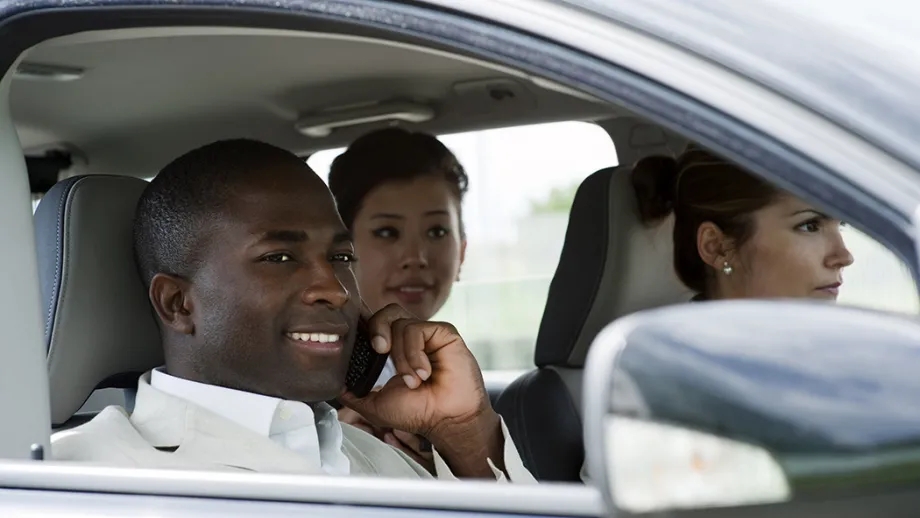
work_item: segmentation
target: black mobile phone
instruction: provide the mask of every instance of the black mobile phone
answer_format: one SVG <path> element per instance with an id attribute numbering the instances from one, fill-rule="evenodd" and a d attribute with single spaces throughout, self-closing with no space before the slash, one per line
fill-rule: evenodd
<path id="1" fill-rule="evenodd" d="M 346 376 L 346 388 L 358 397 L 365 397 L 373 388 L 385 367 L 389 354 L 381 354 L 375 351 L 371 344 L 367 324 L 363 319 L 359 319 L 356 331 L 354 344 Z"/>

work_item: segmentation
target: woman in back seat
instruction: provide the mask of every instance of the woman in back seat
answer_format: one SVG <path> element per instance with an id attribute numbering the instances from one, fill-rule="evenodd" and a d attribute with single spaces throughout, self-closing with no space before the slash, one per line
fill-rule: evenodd
<path id="1" fill-rule="evenodd" d="M 841 236 L 842 223 L 802 200 L 769 184 L 738 166 L 692 143 L 678 158 L 655 156 L 638 161 L 631 175 L 643 221 L 651 223 L 674 214 L 674 266 L 681 281 L 699 294 L 693 300 L 743 298 L 811 298 L 836 300 L 842 282 L 842 270 L 854 261 Z"/>
<path id="2" fill-rule="evenodd" d="M 341 155 L 335 159 L 330 169 L 329 184 L 344 223 L 352 231 L 357 258 L 356 273 L 361 297 L 373 312 L 391 303 L 397 303 L 422 320 L 430 320 L 444 305 L 459 274 L 466 248 L 461 207 L 468 183 L 466 172 L 452 152 L 433 135 L 396 128 L 389 128 L 370 132 L 359 138 Z M 413 457 L 419 463 L 430 468 L 432 461 L 430 446 L 419 437 L 396 430 L 377 430 L 355 412 L 346 408 L 338 412 L 342 421 L 362 428 Z M 391 361 L 378 381 L 378 386 L 385 384 L 396 374 Z"/>

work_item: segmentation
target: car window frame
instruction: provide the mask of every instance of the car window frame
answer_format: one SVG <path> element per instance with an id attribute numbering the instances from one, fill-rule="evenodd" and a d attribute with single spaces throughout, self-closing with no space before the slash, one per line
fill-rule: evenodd
<path id="1" fill-rule="evenodd" d="M 879 236 L 917 272 L 912 222 L 900 207 L 893 207 L 874 188 L 862 193 L 859 180 L 847 177 L 853 166 L 839 167 L 839 160 L 828 160 L 820 143 L 839 137 L 867 154 L 858 164 L 877 163 L 892 179 L 903 166 L 864 141 L 775 93 L 758 91 L 758 86 L 724 69 L 712 68 L 696 57 L 637 32 L 571 11 L 571 23 L 595 23 L 592 43 L 609 45 L 613 36 L 632 43 L 603 53 L 578 40 L 583 34 L 570 33 L 560 42 L 539 33 L 555 22 L 558 29 L 560 12 L 538 24 L 539 10 L 520 18 L 503 18 L 495 8 L 510 5 L 499 0 L 465 1 L 466 14 L 415 5 L 364 0 L 296 1 L 281 6 L 267 0 L 240 0 L 232 10 L 218 1 L 195 2 L 210 9 L 161 8 L 175 18 L 192 14 L 198 25 L 208 20 L 247 25 L 257 24 L 261 14 L 276 21 L 281 17 L 330 20 L 415 37 L 430 46 L 445 46 L 533 73 L 620 105 L 674 131 L 696 139 L 800 195 L 823 201 L 834 211 L 854 210 L 848 219 L 866 228 L 873 237 Z M 92 479 L 102 484 L 95 490 L 115 492 L 121 487 L 128 493 L 170 495 L 180 487 L 156 490 L 144 484 L 157 478 L 157 472 L 116 470 L 106 477 L 90 468 L 74 468 L 74 475 L 60 478 L 59 490 L 89 491 L 79 481 Z M 68 2 L 71 15 L 94 18 L 93 23 L 107 23 L 106 15 L 121 16 L 135 24 L 155 22 L 160 8 L 153 1 L 75 0 Z M 0 7 L 0 25 L 11 31 L 10 14 L 35 31 L 29 38 L 51 35 L 26 13 L 44 9 L 46 15 L 66 15 L 59 0 L 28 0 Z M 447 482 L 399 482 L 399 488 L 424 488 L 418 498 L 433 509 L 445 509 L 445 495 L 460 495 L 469 501 L 471 492 Z M 23 487 L 22 477 L 32 472 L 36 484 L 52 485 L 48 475 L 60 465 L 2 463 L 1 487 Z M 509 493 L 531 494 L 527 487 L 502 487 L 503 502 L 474 498 L 467 510 L 526 512 L 541 513 L 524 499 L 509 498 Z M 770 111 L 803 116 L 801 124 L 817 133 L 809 140 L 793 144 L 785 141 L 793 130 L 775 120 L 757 119 Z M 310 481 L 314 488 L 336 502 L 351 502 L 354 496 L 336 492 L 327 478 Z M 689 59 L 670 77 L 662 77 L 661 63 L 638 63 L 652 51 L 666 63 Z M 8 214 L 19 224 L 26 221 L 27 202 L 20 206 L 0 207 L 0 221 Z M 0 315 L 0 326 L 8 337 L 25 326 L 12 315 Z M 737 105 L 745 89 L 759 93 L 759 106 L 745 110 Z M 491 13 L 487 18 L 528 27 L 529 34 L 472 16 L 476 10 Z M 538 490 L 567 504 L 565 493 L 572 487 L 547 485 Z M 719 103 L 711 86 L 707 89 L 699 82 L 714 80 L 732 92 Z M 214 498 L 230 498 L 186 483 L 186 494 Z M 389 480 L 360 480 L 362 491 L 392 487 Z M 245 483 L 255 487 L 277 476 L 247 473 Z M 367 505 L 398 506 L 400 498 L 390 493 Z M 23 368 L 38 385 L 48 374 L 31 366 Z M 20 285 L 38 290 L 37 274 L 28 273 Z M 34 257 L 16 256 L 26 272 L 34 272 Z M 580 493 L 586 510 L 593 507 L 590 486 Z M 0 406 L 0 413 L 13 419 L 22 408 Z M 297 499 L 294 490 L 273 495 L 272 500 Z M 39 328 L 17 334 L 38 343 Z M 701 66 L 706 75 L 689 73 L 685 68 L 691 64 Z M 597 36 L 596 28 L 605 26 L 611 33 Z M 12 62 L 0 56 L 0 66 L 7 68 Z M 452 2 L 428 0 L 427 4 L 445 5 Z M 807 179 L 824 188 L 822 192 L 806 183 Z M 13 365 L 2 361 L 13 358 L 0 353 L 0 364 Z"/>

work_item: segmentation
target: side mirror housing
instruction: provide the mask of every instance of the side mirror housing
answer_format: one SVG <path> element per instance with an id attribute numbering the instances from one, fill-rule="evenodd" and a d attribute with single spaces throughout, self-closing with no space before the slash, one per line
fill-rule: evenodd
<path id="1" fill-rule="evenodd" d="M 638 313 L 612 323 L 596 338 L 587 360 L 584 382 L 584 423 L 588 473 L 617 515 L 736 508 L 796 509 L 798 504 L 851 501 L 837 517 L 859 509 L 853 498 L 872 497 L 876 503 L 860 513 L 879 512 L 877 497 L 907 498 L 913 512 L 920 508 L 920 322 L 911 318 L 816 302 L 747 300 L 687 304 Z"/>

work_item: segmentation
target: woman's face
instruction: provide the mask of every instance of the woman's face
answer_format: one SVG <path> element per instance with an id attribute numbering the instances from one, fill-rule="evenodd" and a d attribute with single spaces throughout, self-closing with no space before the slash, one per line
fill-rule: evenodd
<path id="1" fill-rule="evenodd" d="M 753 213 L 754 232 L 751 238 L 727 258 L 732 270 L 731 275 L 726 275 L 719 264 L 713 265 L 717 268 L 718 294 L 721 298 L 810 298 L 836 300 L 843 281 L 841 270 L 855 261 L 844 242 L 841 232 L 842 224 L 839 220 L 833 219 L 791 195 L 783 195 L 779 200 Z"/>
<path id="2" fill-rule="evenodd" d="M 428 175 L 404 182 L 390 182 L 378 186 L 366 196 L 353 224 L 354 241 L 357 258 L 356 269 L 361 296 L 373 312 L 390 303 L 397 303 L 421 319 L 428 320 L 443 306 L 458 275 L 465 251 L 465 242 L 460 238 L 459 201 L 446 180 L 436 175 Z"/>

